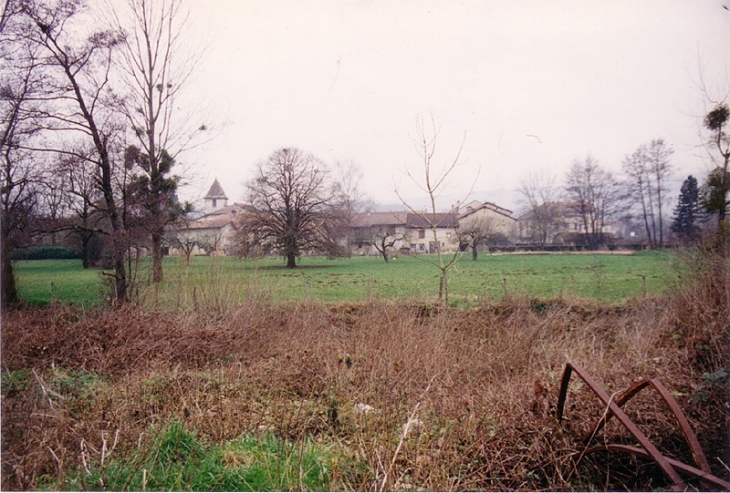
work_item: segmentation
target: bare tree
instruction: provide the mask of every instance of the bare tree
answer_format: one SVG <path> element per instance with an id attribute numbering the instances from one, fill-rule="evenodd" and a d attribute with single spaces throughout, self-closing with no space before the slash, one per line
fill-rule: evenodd
<path id="1" fill-rule="evenodd" d="M 663 203 L 666 199 L 667 189 L 667 181 L 672 171 L 670 160 L 673 150 L 661 139 L 655 139 L 646 144 L 639 146 L 633 154 L 625 156 L 623 163 L 623 170 L 629 179 L 626 184 L 629 196 L 634 205 L 640 208 L 640 212 L 651 248 L 661 248 L 664 244 L 664 224 Z"/>
<path id="2" fill-rule="evenodd" d="M 521 181 L 518 191 L 531 217 L 529 224 L 531 231 L 531 237 L 537 241 L 541 246 L 547 245 L 562 226 L 563 221 L 557 200 L 559 193 L 556 176 L 543 173 L 530 174 Z"/>
<path id="3" fill-rule="evenodd" d="M 262 242 L 271 241 L 279 253 L 286 259 L 286 268 L 295 268 L 297 259 L 305 250 L 322 250 L 328 247 L 321 242 L 330 240 L 324 228 L 333 215 L 333 208 L 337 195 L 337 189 L 330 180 L 328 170 L 325 164 L 310 154 L 306 154 L 295 148 L 283 148 L 276 151 L 264 162 L 258 164 L 255 177 L 246 183 L 248 200 L 253 209 L 249 214 L 246 222 L 247 230 Z"/>
<path id="4" fill-rule="evenodd" d="M 93 32 L 81 42 L 77 33 L 85 30 L 81 28 L 83 3 L 72 0 L 62 0 L 54 3 L 36 2 L 23 2 L 23 13 L 28 21 L 25 36 L 39 51 L 48 74 L 45 89 L 48 93 L 48 100 L 52 107 L 46 114 L 47 128 L 53 130 L 56 135 L 77 134 L 93 144 L 93 153 L 76 156 L 95 164 L 97 184 L 103 198 L 104 212 L 109 218 L 113 248 L 114 282 L 114 298 L 120 304 L 127 300 L 127 271 L 125 266 L 126 234 L 118 188 L 114 185 L 115 153 L 119 152 L 119 139 L 122 129 L 116 118 L 117 112 L 108 106 L 110 75 L 114 60 L 113 56 L 122 39 L 120 33 L 110 30 Z M 59 142 L 55 151 L 74 155 Z"/>
<path id="5" fill-rule="evenodd" d="M 478 250 L 480 246 L 490 244 L 495 238 L 505 236 L 501 233 L 499 221 L 495 217 L 484 214 L 460 220 L 458 229 L 456 231 L 457 238 L 459 245 L 471 250 L 472 254 L 472 260 L 476 261 L 478 258 Z"/>
<path id="6" fill-rule="evenodd" d="M 357 164 L 352 161 L 346 161 L 342 162 L 338 162 L 335 167 L 335 185 L 337 189 L 336 207 L 339 211 L 336 215 L 336 220 L 333 226 L 339 230 L 333 231 L 329 236 L 342 239 L 347 250 L 347 256 L 351 255 L 353 224 L 356 216 L 362 209 L 366 200 L 365 194 L 361 191 L 360 186 L 363 176 L 361 168 Z"/>
<path id="7" fill-rule="evenodd" d="M 220 246 L 223 239 L 223 235 L 221 230 L 211 230 L 203 233 L 199 233 L 197 237 L 197 246 L 206 252 L 207 256 L 213 255 L 217 251 Z"/>
<path id="8" fill-rule="evenodd" d="M 427 195 L 429 202 L 429 212 L 418 211 L 406 201 L 396 188 L 395 192 L 403 204 L 417 217 L 426 224 L 432 235 L 437 257 L 436 262 L 425 256 L 421 259 L 437 267 L 440 273 L 439 292 L 439 302 L 448 303 L 448 292 L 450 277 L 450 271 L 463 255 L 457 247 L 452 254 L 448 254 L 442 249 L 438 234 L 438 229 L 444 219 L 448 218 L 449 214 L 441 214 L 437 212 L 436 203 L 437 196 L 442 193 L 448 184 L 448 179 L 460 164 L 460 158 L 463 147 L 463 139 L 453 160 L 446 161 L 441 167 L 435 167 L 434 158 L 438 133 L 434 119 L 431 117 L 430 128 L 427 128 L 422 115 L 417 115 L 416 120 L 416 136 L 413 141 L 421 161 L 421 168 L 417 174 L 405 164 L 405 174 Z"/>
<path id="9" fill-rule="evenodd" d="M 189 53 L 181 41 L 188 24 L 188 14 L 183 8 L 183 0 L 126 0 L 126 9 L 114 10 L 116 30 L 126 33 L 120 53 L 122 71 L 125 84 L 116 91 L 119 106 L 134 134 L 134 138 L 140 147 L 132 146 L 128 148 L 128 156 L 142 173 L 136 180 L 135 189 L 145 207 L 146 225 L 150 235 L 152 248 L 152 281 L 159 282 L 163 281 L 162 251 L 165 226 L 175 220 L 174 207 L 179 178 L 171 173 L 176 156 L 188 147 L 195 135 L 205 129 L 205 125 L 190 125 L 196 119 L 192 115 L 182 114 L 176 99 L 194 69 L 198 57 Z"/>
<path id="10" fill-rule="evenodd" d="M 18 20 L 17 7 L 7 2 L 5 7 L 2 20 L 4 28 L 0 39 L 0 109 L 2 120 L 0 131 L 0 240 L 2 279 L 2 306 L 6 307 L 18 303 L 18 295 L 11 260 L 12 251 L 28 243 L 37 197 L 36 193 L 41 174 L 37 159 L 27 150 L 41 129 L 40 122 L 42 115 L 39 104 L 39 100 L 43 91 L 40 62 L 32 45 L 24 41 Z"/>
<path id="11" fill-rule="evenodd" d="M 595 248 L 605 243 L 606 237 L 604 230 L 609 220 L 615 212 L 618 205 L 619 194 L 619 185 L 610 172 L 601 167 L 597 160 L 588 155 L 584 160 L 575 160 L 567 173 L 565 189 L 567 197 L 571 202 L 570 207 L 581 217 L 589 248 Z"/>
<path id="12" fill-rule="evenodd" d="M 46 169 L 40 179 L 39 188 L 37 214 L 40 233 L 49 238 L 52 246 L 57 246 L 59 239 L 59 234 L 68 228 L 68 216 L 70 211 L 69 190 L 69 184 L 65 176 L 54 173 L 52 169 Z"/>
<path id="13" fill-rule="evenodd" d="M 390 225 L 374 225 L 369 227 L 360 229 L 356 235 L 355 240 L 358 244 L 372 246 L 376 250 L 386 263 L 390 261 L 390 256 L 395 246 L 400 243 L 407 243 L 410 241 L 411 233 L 407 231 L 398 232 L 396 226 Z"/>
<path id="14" fill-rule="evenodd" d="M 97 184 L 96 174 L 97 166 L 88 160 L 79 158 L 73 155 L 64 155 L 56 164 L 54 175 L 67 182 L 67 189 L 70 213 L 73 217 L 68 226 L 71 234 L 77 237 L 80 245 L 83 268 L 88 268 L 100 258 L 102 251 L 91 251 L 95 238 L 108 235 L 108 229 L 105 225 L 105 219 L 103 199 Z M 78 149 L 77 154 L 83 153 Z"/>

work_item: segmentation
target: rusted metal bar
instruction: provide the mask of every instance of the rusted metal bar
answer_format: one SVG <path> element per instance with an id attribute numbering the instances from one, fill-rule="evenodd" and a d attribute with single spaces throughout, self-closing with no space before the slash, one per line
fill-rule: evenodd
<path id="1" fill-rule="evenodd" d="M 562 420 L 562 416 L 567 395 L 571 374 L 575 372 L 599 398 L 617 418 L 637 440 L 643 448 L 659 466 L 670 481 L 673 491 L 684 491 L 687 487 L 685 482 L 667 460 L 651 442 L 612 399 L 588 374 L 579 367 L 567 362 L 561 383 L 557 411 L 557 417 L 559 421 Z"/>
<path id="2" fill-rule="evenodd" d="M 670 393 L 658 380 L 652 379 L 645 379 L 635 384 L 630 387 L 616 399 L 616 404 L 621 407 L 632 398 L 645 388 L 650 387 L 656 391 L 668 406 L 675 418 L 686 440 L 689 445 L 694 459 L 697 465 L 706 473 L 710 473 L 711 469 L 701 446 L 684 413 Z M 610 410 L 604 418 L 598 421 L 594 427 L 586 436 L 583 440 L 586 442 L 599 431 L 612 416 Z"/>
<path id="3" fill-rule="evenodd" d="M 670 458 L 666 458 L 669 463 L 677 470 L 685 474 L 692 476 L 700 481 L 704 487 L 721 491 L 730 491 L 730 483 L 719 478 L 710 473 L 676 460 Z M 595 447 L 585 450 L 583 455 L 604 451 L 613 451 L 629 453 L 649 459 L 652 457 L 644 450 L 640 448 L 626 445 L 614 444 Z"/>

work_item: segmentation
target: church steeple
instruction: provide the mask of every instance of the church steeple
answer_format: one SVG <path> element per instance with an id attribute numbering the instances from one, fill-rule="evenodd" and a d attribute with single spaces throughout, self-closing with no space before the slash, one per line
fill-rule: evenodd
<path id="1" fill-rule="evenodd" d="M 205 214 L 210 213 L 227 206 L 227 201 L 228 199 L 224 191 L 217 178 L 216 178 L 210 188 L 204 199 L 205 209 Z"/>

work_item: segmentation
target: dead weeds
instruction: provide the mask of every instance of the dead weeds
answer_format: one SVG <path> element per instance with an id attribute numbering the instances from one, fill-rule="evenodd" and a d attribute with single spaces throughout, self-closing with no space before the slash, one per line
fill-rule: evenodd
<path id="1" fill-rule="evenodd" d="M 704 293 L 694 286 L 669 297 L 640 299 L 609 307 L 572 299 L 548 300 L 510 299 L 468 310 L 442 309 L 409 303 L 374 302 L 342 305 L 250 303 L 222 313 L 143 311 L 134 307 L 83 314 L 65 306 L 5 313 L 2 337 L 2 489 L 34 489 L 43 475 L 59 476 L 116 436 L 119 443 L 114 454 L 123 454 L 149 439 L 150 427 L 178 420 L 204 438 L 220 443 L 243 435 L 269 433 L 294 441 L 309 437 L 332 445 L 345 462 L 363 466 L 338 469 L 333 489 L 514 490 L 646 489 L 667 486 L 660 472 L 651 463 L 617 454 L 588 456 L 574 472 L 575 454 L 582 450 L 581 438 L 604 410 L 579 382 L 572 383 L 564 423 L 557 424 L 554 412 L 561 373 L 566 360 L 584 367 L 611 394 L 642 378 L 658 378 L 674 393 L 696 431 L 716 475 L 728 479 L 728 380 L 702 378 L 729 366 L 727 312 L 715 289 Z M 690 463 L 692 458 L 668 412 L 648 396 L 638 396 L 625 409 L 662 451 Z M 596 439 L 603 443 L 630 443 L 630 435 L 612 421 Z"/>

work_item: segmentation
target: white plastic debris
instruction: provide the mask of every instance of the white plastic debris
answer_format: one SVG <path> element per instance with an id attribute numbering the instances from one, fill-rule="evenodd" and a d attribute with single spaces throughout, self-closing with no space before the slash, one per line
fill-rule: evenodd
<path id="1" fill-rule="evenodd" d="M 375 408 L 367 404 L 357 402 L 354 406 L 355 411 L 359 413 L 366 414 L 370 413 L 375 411 Z"/>
<path id="2" fill-rule="evenodd" d="M 403 426 L 403 433 L 406 434 L 410 432 L 418 432 L 423 430 L 424 426 L 423 422 L 417 418 L 409 419 Z"/>

